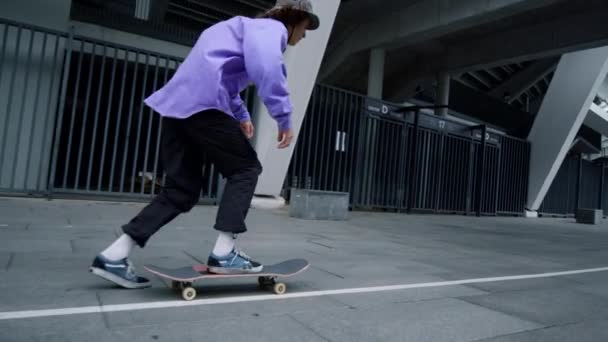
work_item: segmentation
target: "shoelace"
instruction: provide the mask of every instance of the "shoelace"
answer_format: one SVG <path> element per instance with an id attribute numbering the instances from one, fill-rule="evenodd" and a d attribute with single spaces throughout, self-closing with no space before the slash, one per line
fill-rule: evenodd
<path id="1" fill-rule="evenodd" d="M 134 265 L 132 264 L 130 260 L 128 260 L 126 261 L 127 265 L 126 275 L 131 279 L 135 279 L 136 277 L 136 273 Z"/>
<path id="2" fill-rule="evenodd" d="M 239 250 L 235 247 L 235 254 L 233 258 L 231 259 L 230 264 L 233 264 L 235 260 L 239 257 L 240 257 L 246 260 L 248 262 L 244 265 L 248 268 L 251 268 L 251 259 L 248 255 L 243 252 Z"/>

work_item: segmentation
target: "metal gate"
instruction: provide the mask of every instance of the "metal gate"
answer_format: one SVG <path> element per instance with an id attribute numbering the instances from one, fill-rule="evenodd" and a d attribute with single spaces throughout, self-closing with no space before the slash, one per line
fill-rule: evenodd
<path id="1" fill-rule="evenodd" d="M 66 33 L 34 27 L 1 19 L 0 24 L 0 191 L 7 193 L 43 194 L 48 190 L 48 173 L 51 163 L 51 151 L 59 93 L 62 86 L 62 72 L 69 38 Z"/>
<path id="2" fill-rule="evenodd" d="M 529 163 L 529 144 L 525 141 L 491 132 L 484 126 L 471 126 L 421 113 L 422 107 L 403 107 L 324 86 L 317 86 L 314 91 L 286 180 L 286 187 L 349 192 L 352 209 L 387 209 L 399 211 L 422 211 L 486 215 L 506 214 L 517 215 L 523 213 L 527 187 L 527 170 Z"/>
<path id="3" fill-rule="evenodd" d="M 79 36 L 3 20 L 0 24 L 0 108 L 6 108 L 0 117 L 0 162 L 0 191 L 36 194 L 60 194 L 148 198 L 159 192 L 164 180 L 159 152 L 162 118 L 143 103 L 144 98 L 163 85 L 173 74 L 182 61 L 180 58 Z M 220 175 L 211 163 L 206 163 L 201 171 L 205 180 L 205 185 L 201 192 L 201 200 L 216 201 L 221 192 Z"/>

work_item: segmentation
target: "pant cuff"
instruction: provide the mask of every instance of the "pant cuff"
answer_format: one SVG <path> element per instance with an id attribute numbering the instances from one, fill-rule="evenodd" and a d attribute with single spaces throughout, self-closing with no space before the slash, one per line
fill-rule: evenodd
<path id="1" fill-rule="evenodd" d="M 131 232 L 130 231 L 128 225 L 124 225 L 123 227 L 122 225 L 122 230 L 124 233 L 132 238 L 140 248 L 144 248 L 148 240 L 148 238 L 142 238 L 137 236 Z"/>
<path id="2" fill-rule="evenodd" d="M 247 230 L 246 226 L 242 225 L 236 225 L 232 226 L 228 225 L 220 225 L 216 224 L 213 229 L 223 232 L 231 233 L 236 234 L 240 234 L 246 232 Z"/>

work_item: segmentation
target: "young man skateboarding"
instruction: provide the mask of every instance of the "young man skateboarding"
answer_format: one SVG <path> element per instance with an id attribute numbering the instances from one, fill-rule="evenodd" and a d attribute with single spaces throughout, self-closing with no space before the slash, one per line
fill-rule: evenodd
<path id="1" fill-rule="evenodd" d="M 208 259 L 209 272 L 225 274 L 262 272 L 263 266 L 235 248 L 236 235 L 246 231 L 245 220 L 262 167 L 253 148 L 248 141 L 255 133 L 247 109 L 239 95 L 252 81 L 257 88 L 258 93 L 271 115 L 278 123 L 278 148 L 288 148 L 293 138 L 291 123 L 292 105 L 289 98 L 283 55 L 287 45 L 295 45 L 305 36 L 306 30 L 316 30 L 320 21 L 312 11 L 310 0 L 278 0 L 276 6 L 259 18 L 235 17 L 212 26 L 203 32 L 185 60 L 168 83 L 145 100 L 146 104 L 164 117 L 161 145 L 161 156 L 166 176 L 165 185 L 158 196 L 127 224 L 122 227 L 124 233 L 96 257 L 89 271 L 126 288 L 139 288 L 151 286 L 148 280 L 137 276 L 128 257 L 135 244 L 143 248 L 152 235 L 181 213 L 187 212 L 198 202 L 202 184 L 202 168 L 205 154 L 227 180 L 214 227 L 219 233 L 216 244 Z"/>

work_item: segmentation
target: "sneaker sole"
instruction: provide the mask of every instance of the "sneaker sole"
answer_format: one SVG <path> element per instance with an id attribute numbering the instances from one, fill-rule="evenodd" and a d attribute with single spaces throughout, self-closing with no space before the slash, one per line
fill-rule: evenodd
<path id="1" fill-rule="evenodd" d="M 90 267 L 89 270 L 92 273 L 104 279 L 122 287 L 129 289 L 139 289 L 151 287 L 151 283 L 149 281 L 144 283 L 136 283 L 128 281 L 111 273 L 101 269 L 94 267 Z"/>
<path id="2" fill-rule="evenodd" d="M 220 267 L 214 267 L 210 266 L 208 269 L 208 273 L 221 274 L 227 275 L 234 274 L 251 274 L 260 273 L 263 269 L 263 265 L 250 269 L 235 269 Z"/>

